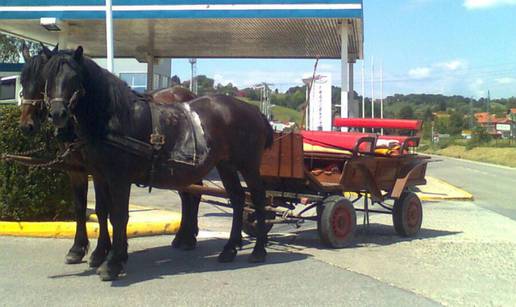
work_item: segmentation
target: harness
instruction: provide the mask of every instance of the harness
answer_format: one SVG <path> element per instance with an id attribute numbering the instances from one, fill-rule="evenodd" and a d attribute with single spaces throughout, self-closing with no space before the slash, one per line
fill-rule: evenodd
<path id="1" fill-rule="evenodd" d="M 173 148 L 169 149 L 169 153 L 164 150 L 166 143 L 166 137 L 163 130 L 161 115 L 167 111 L 167 106 L 156 103 L 148 102 L 151 116 L 152 128 L 148 143 L 128 136 L 109 133 L 100 142 L 131 154 L 145 158 L 151 162 L 151 166 L 148 177 L 148 184 L 149 192 L 151 192 L 157 168 L 160 166 L 169 168 L 173 173 L 173 166 L 180 164 L 191 166 L 195 166 L 202 162 L 206 157 L 209 151 L 199 117 L 196 112 L 192 112 L 189 105 L 185 103 L 175 103 L 174 106 L 182 115 L 178 125 L 183 129 L 178 129 Z M 72 111 L 75 107 L 79 97 L 85 93 L 83 89 L 75 91 L 69 100 L 61 97 L 56 97 L 49 99 L 47 92 L 47 83 L 45 86 L 44 99 L 22 99 L 22 104 L 36 106 L 40 104 L 42 109 L 46 108 L 49 109 L 52 103 L 57 102 L 68 103 Z M 82 148 L 87 142 L 81 138 L 77 138 L 76 140 L 69 144 L 64 152 L 53 160 L 49 162 L 48 160 L 38 165 L 31 163 L 32 166 L 50 167 L 58 164 L 62 164 L 64 160 L 69 154 Z M 20 156 L 11 155 L 11 160 L 22 162 L 19 158 Z M 74 124 L 78 124 L 75 116 L 73 116 Z M 167 160 L 166 156 L 167 152 L 169 156 Z"/>

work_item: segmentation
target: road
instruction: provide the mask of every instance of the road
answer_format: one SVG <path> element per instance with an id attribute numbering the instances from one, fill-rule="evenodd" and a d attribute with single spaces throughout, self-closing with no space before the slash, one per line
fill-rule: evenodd
<path id="1" fill-rule="evenodd" d="M 429 164 L 428 170 L 427 174 L 434 177 L 444 180 L 473 194 L 476 204 L 510 218 L 516 221 L 516 168 L 500 167 L 499 166 L 456 159 L 439 156 L 434 158 L 442 161 Z"/>
<path id="2" fill-rule="evenodd" d="M 50 306 L 91 305 L 118 306 L 122 305 L 233 306 L 344 306 L 430 306 L 441 305 L 504 306 L 513 305 L 516 300 L 516 225 L 510 204 L 511 187 L 495 183 L 506 180 L 514 183 L 513 172 L 454 160 L 445 159 L 439 164 L 435 163 L 429 170 L 430 174 L 461 186 L 474 194 L 477 200 L 470 202 L 449 201 L 425 203 L 423 227 L 415 238 L 401 238 L 393 231 L 391 216 L 385 215 L 371 215 L 371 225 L 366 229 L 362 224 L 362 215 L 357 216 L 357 235 L 351 248 L 335 250 L 326 248 L 320 241 L 314 223 L 308 222 L 298 229 L 290 225 L 275 226 L 270 235 L 267 263 L 261 264 L 249 264 L 246 259 L 254 242 L 247 238 L 234 263 L 220 264 L 216 259 L 227 238 L 231 222 L 231 209 L 203 204 L 199 212 L 201 230 L 198 247 L 192 251 L 171 250 L 170 242 L 174 236 L 164 236 L 130 239 L 127 275 L 114 282 L 101 282 L 87 264 L 65 265 L 63 260 L 66 252 L 71 245 L 71 240 L 0 237 L 0 306 L 39 306 L 43 303 Z M 133 188 L 130 203 L 180 211 L 179 200 L 175 192 L 155 190 L 149 195 L 146 190 Z M 471 174 L 483 174 L 480 180 Z M 486 199 L 496 199 L 496 205 Z"/>

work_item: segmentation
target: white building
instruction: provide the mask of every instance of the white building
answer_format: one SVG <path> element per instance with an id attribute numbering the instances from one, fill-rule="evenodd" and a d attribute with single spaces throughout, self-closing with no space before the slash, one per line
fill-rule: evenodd
<path id="1" fill-rule="evenodd" d="M 147 90 L 147 63 L 143 63 L 139 62 L 135 59 L 129 58 L 120 58 L 114 60 L 114 66 L 113 73 L 118 77 L 126 82 L 132 88 L 136 91 L 142 93 Z M 158 89 L 165 88 L 171 86 L 171 59 L 157 59 L 153 68 L 154 76 L 152 89 Z M 106 58 L 96 58 L 94 59 L 102 68 L 107 68 Z"/>

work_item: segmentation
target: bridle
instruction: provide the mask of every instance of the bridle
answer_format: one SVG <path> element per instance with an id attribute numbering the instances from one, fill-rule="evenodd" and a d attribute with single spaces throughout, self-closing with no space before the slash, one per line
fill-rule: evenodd
<path id="1" fill-rule="evenodd" d="M 62 97 L 57 97 L 49 98 L 47 90 L 47 83 L 49 82 L 45 82 L 45 90 L 43 94 L 44 96 L 43 100 L 46 106 L 47 110 L 50 110 L 51 105 L 56 102 L 61 102 L 66 105 L 68 105 L 68 108 L 71 110 L 75 109 L 77 102 L 79 97 L 83 96 L 85 93 L 84 89 L 82 88 L 75 91 L 73 93 L 69 100 L 66 99 Z"/>
<path id="2" fill-rule="evenodd" d="M 20 93 L 21 102 L 20 103 L 21 106 L 26 105 L 30 106 L 37 107 L 42 111 L 46 109 L 45 101 L 45 93 L 41 93 L 44 95 L 44 97 L 40 99 L 26 99 L 24 98 L 22 93 Z"/>

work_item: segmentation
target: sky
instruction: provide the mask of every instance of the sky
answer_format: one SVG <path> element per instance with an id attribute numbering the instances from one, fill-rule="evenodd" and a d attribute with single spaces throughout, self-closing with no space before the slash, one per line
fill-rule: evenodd
<path id="1" fill-rule="evenodd" d="M 355 90 L 361 95 L 361 67 L 364 62 L 366 74 L 365 92 L 367 97 L 371 97 L 371 58 L 374 58 L 375 97 L 378 98 L 380 93 L 380 65 L 383 69 L 383 95 L 388 96 L 394 94 L 425 93 L 466 96 L 476 98 L 487 97 L 488 89 L 492 98 L 503 98 L 516 96 L 516 0 L 364 0 L 364 18 L 365 32 L 364 61 L 360 60 L 355 64 Z M 202 59 L 198 59 L 197 72 L 215 79 L 216 83 L 226 84 L 230 82 L 241 88 L 262 82 L 273 83 L 273 87 L 283 91 L 294 85 L 302 85 L 301 78 L 312 75 L 315 60 Z M 340 86 L 340 60 L 320 60 L 317 73 L 331 73 L 334 85 Z M 172 59 L 172 71 L 183 80 L 190 79 L 190 64 L 185 59 Z"/>

